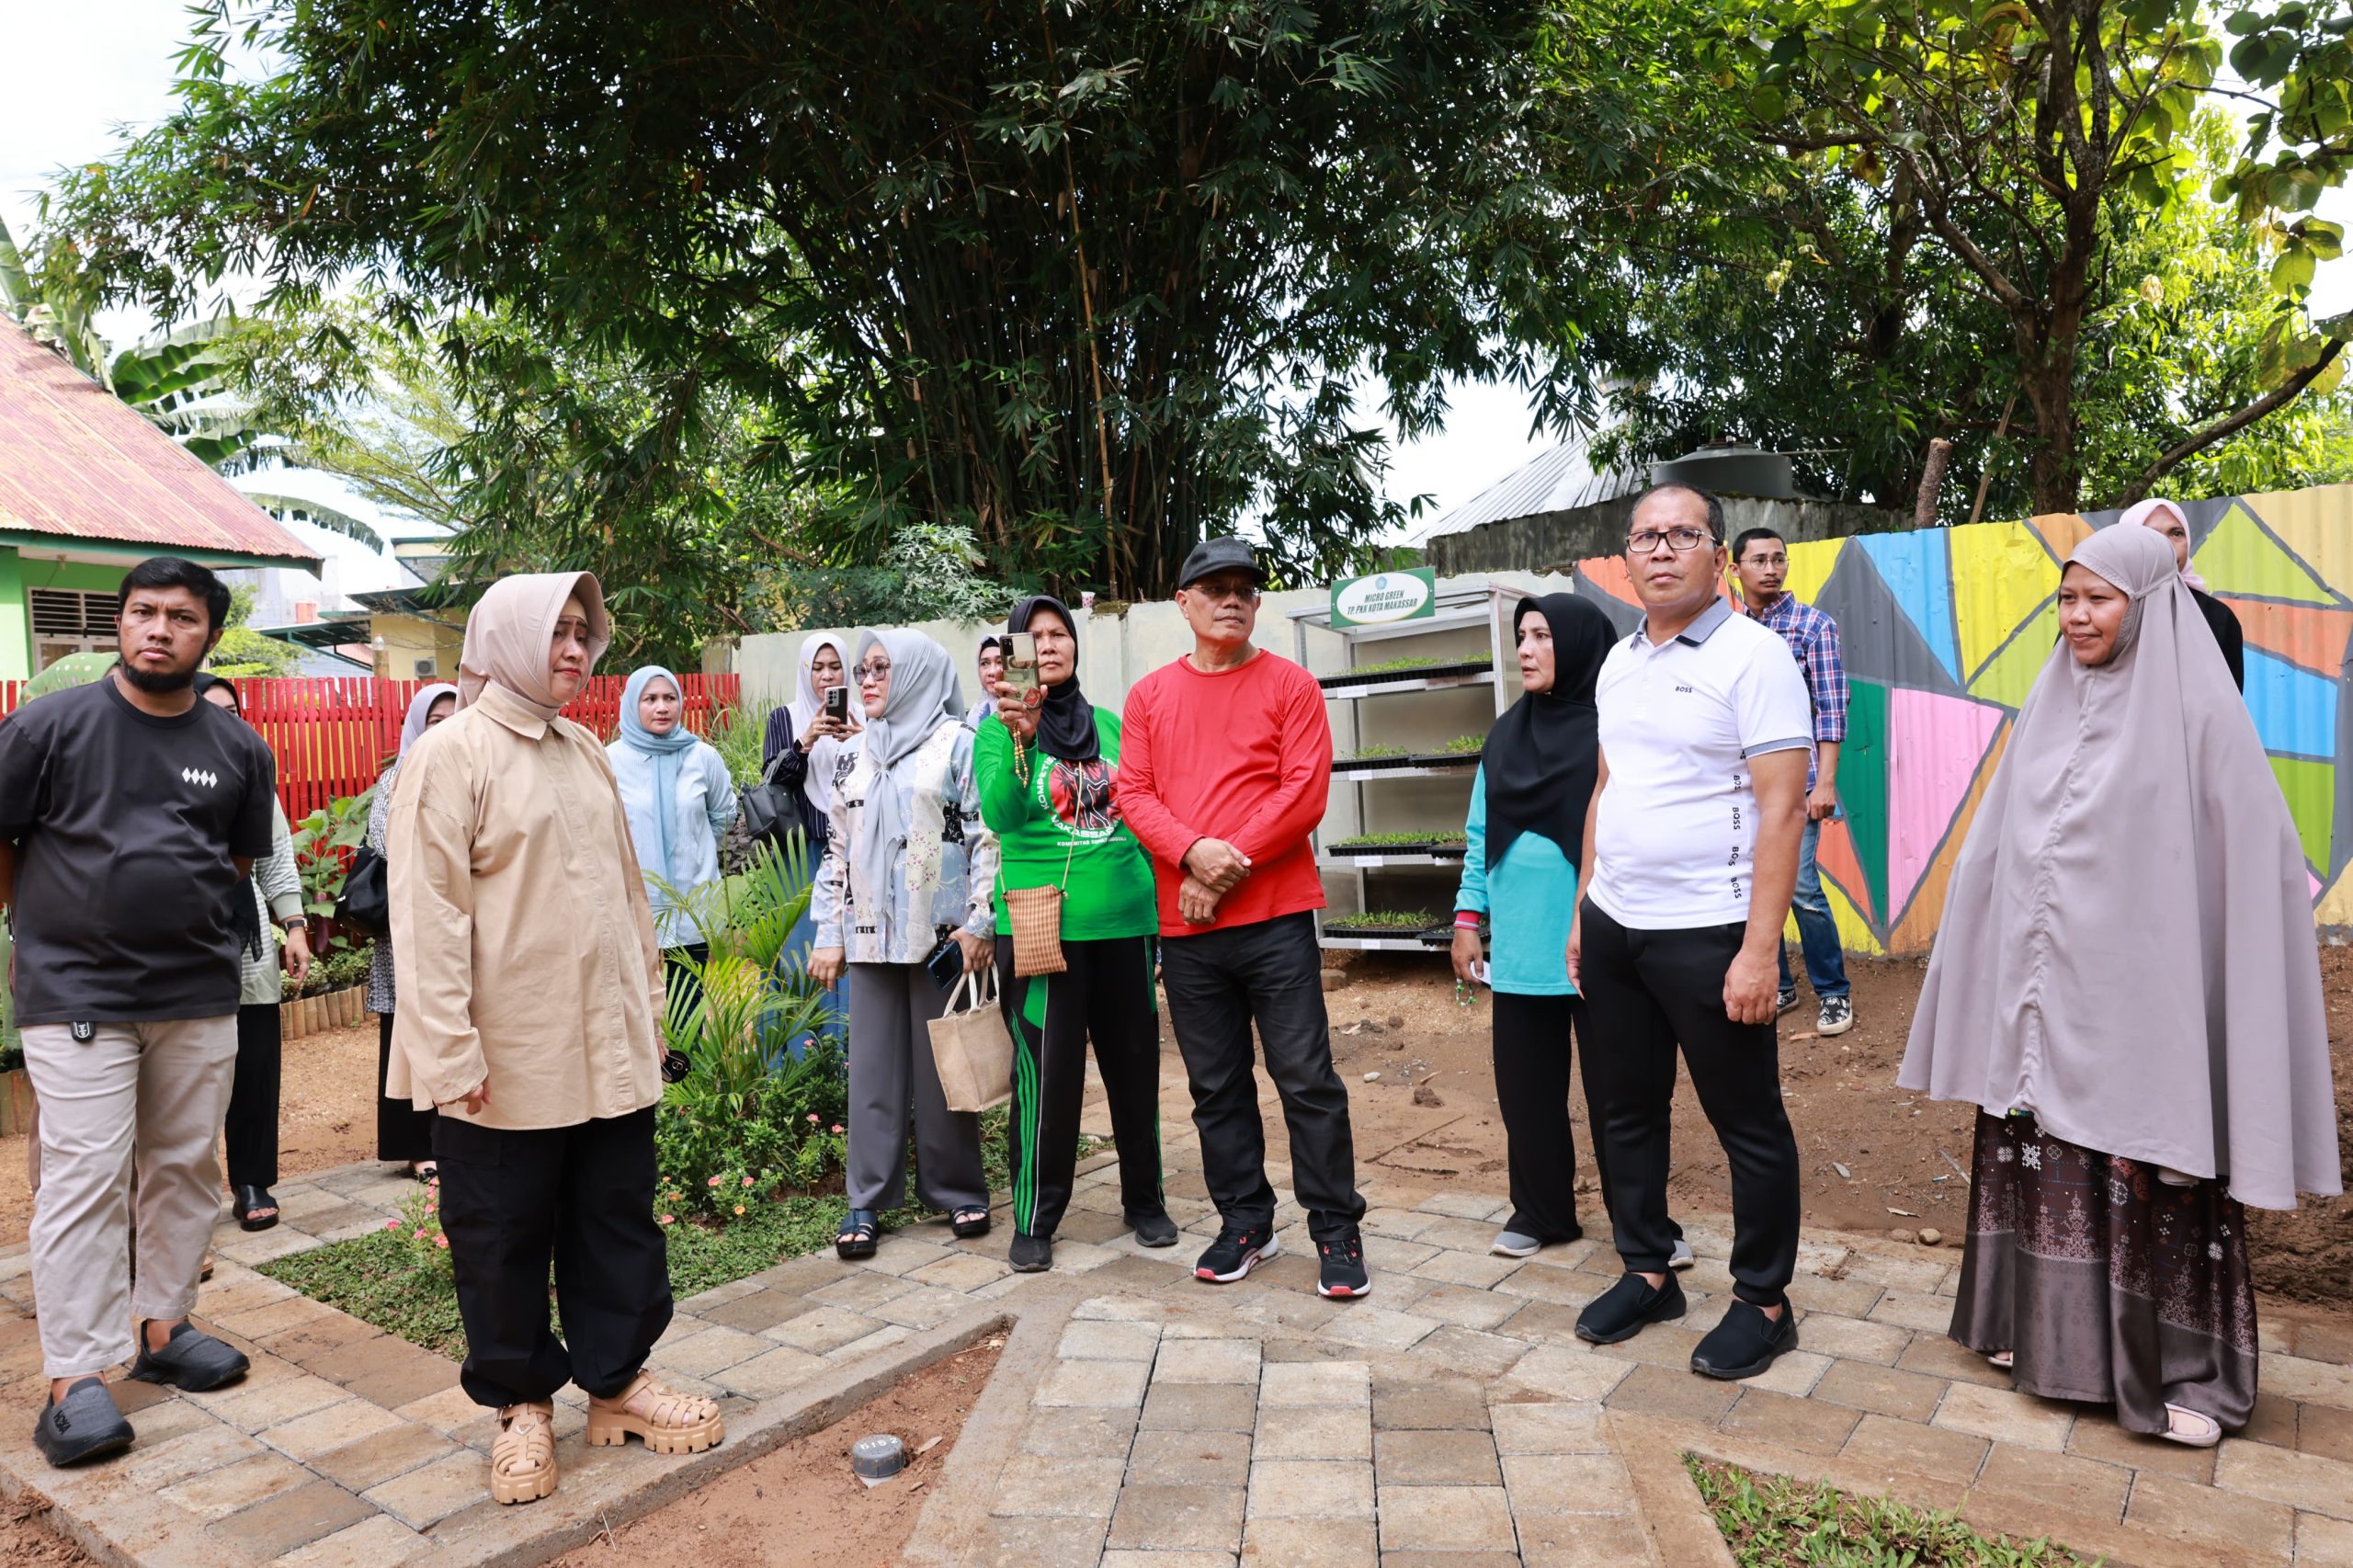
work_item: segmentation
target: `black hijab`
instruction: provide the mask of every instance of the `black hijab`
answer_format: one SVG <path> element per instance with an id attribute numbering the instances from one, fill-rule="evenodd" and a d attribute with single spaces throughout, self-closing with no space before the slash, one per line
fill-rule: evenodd
<path id="1" fill-rule="evenodd" d="M 1594 690 L 1602 664 L 1617 636 L 1606 612 L 1590 600 L 1562 593 L 1523 599 L 1513 614 L 1515 643 L 1524 617 L 1540 613 L 1552 630 L 1555 662 L 1554 684 L 1543 693 L 1526 693 L 1496 721 L 1483 749 L 1486 866 L 1492 870 L 1519 835 L 1532 830 L 1552 840 L 1582 876 L 1583 830 L 1597 772 L 1597 715 Z"/>
<path id="2" fill-rule="evenodd" d="M 1033 615 L 1041 608 L 1055 613 L 1074 637 L 1072 677 L 1065 682 L 1044 687 L 1044 699 L 1040 712 L 1037 734 L 1040 749 L 1049 756 L 1074 762 L 1094 761 L 1099 755 L 1099 741 L 1092 706 L 1082 693 L 1076 672 L 1075 619 L 1063 601 L 1051 596 L 1039 595 L 1023 599 L 1015 605 L 1008 618 L 1008 632 L 1028 631 Z"/>

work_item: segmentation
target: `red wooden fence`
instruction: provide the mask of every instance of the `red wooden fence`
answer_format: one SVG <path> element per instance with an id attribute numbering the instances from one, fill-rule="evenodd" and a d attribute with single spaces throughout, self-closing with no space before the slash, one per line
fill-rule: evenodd
<path id="1" fill-rule="evenodd" d="M 336 677 L 237 680 L 246 717 L 268 742 L 277 758 L 280 795 L 290 821 L 296 822 L 335 798 L 354 795 L 369 787 L 398 748 L 400 726 L 413 695 L 430 682 Z M 733 706 L 739 696 L 738 676 L 681 675 L 688 727 L 707 735 L 716 711 Z M 618 731 L 623 676 L 597 676 L 563 713 L 609 741 Z M 23 683 L 0 681 L 0 716 L 14 710 Z"/>

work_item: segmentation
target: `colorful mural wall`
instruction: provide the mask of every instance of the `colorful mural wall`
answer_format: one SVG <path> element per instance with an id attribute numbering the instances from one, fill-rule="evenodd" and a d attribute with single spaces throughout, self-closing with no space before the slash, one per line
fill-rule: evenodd
<path id="1" fill-rule="evenodd" d="M 1847 820 L 1824 827 L 1818 858 L 1826 893 L 1848 949 L 1868 953 L 1926 951 L 1935 933 L 1953 861 L 2016 716 L 2057 637 L 2055 595 L 2062 560 L 2080 538 L 2117 518 L 2109 511 L 1793 545 L 1788 587 L 1839 622 L 1854 698 L 1837 778 Z M 2182 502 L 2194 542 L 2193 566 L 2237 615 L 2245 634 L 2246 701 L 2303 843 L 2317 921 L 2353 926 L 2353 484 L 2302 491 Z M 1575 571 L 1578 591 L 1596 594 L 1624 632 L 1637 626 L 1641 613 L 1621 558 L 1582 562 Z"/>

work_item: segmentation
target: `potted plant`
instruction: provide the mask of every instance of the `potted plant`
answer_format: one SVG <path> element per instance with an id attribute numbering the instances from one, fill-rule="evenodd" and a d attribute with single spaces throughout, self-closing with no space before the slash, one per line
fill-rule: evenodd
<path id="1" fill-rule="evenodd" d="M 290 835 L 307 912 L 312 921 L 312 940 L 314 952 L 324 955 L 343 940 L 336 933 L 336 911 L 353 851 L 364 844 L 373 787 L 355 796 L 338 798 L 305 817 Z"/>

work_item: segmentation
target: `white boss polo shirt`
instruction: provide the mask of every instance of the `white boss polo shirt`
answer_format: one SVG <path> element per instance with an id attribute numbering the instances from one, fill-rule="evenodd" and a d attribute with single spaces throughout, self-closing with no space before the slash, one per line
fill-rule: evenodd
<path id="1" fill-rule="evenodd" d="M 1590 896 L 1603 911 L 1630 929 L 1686 929 L 1744 922 L 1748 918 L 1756 813 L 1748 758 L 1775 751 L 1812 747 L 1812 711 L 1803 676 L 1782 638 L 1718 598 L 1681 633 L 1655 645 L 1643 629 L 1614 645 L 1596 683 L 1599 742 L 1609 773 L 1600 798 Z"/>

